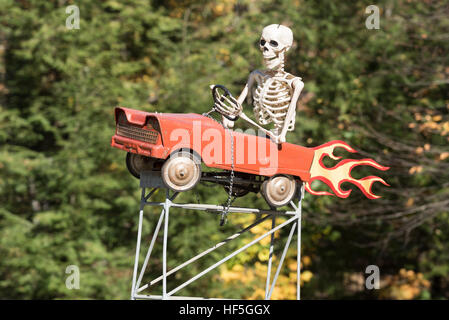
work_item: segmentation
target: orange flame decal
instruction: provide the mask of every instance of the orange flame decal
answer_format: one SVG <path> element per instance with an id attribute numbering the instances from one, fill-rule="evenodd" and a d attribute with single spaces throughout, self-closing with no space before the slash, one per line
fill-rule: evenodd
<path id="1" fill-rule="evenodd" d="M 352 159 L 346 159 L 341 161 L 331 168 L 327 168 L 322 162 L 324 157 L 327 156 L 335 160 L 342 159 L 333 154 L 335 148 L 340 147 L 352 153 L 358 152 L 343 141 L 334 140 L 314 148 L 315 154 L 311 167 L 311 177 L 308 183 L 306 183 L 305 187 L 308 192 L 314 195 L 335 195 L 342 198 L 347 198 L 350 194 L 352 190 L 342 190 L 340 186 L 343 182 L 351 182 L 359 188 L 368 199 L 376 199 L 381 197 L 371 193 L 371 188 L 374 182 L 378 181 L 387 186 L 389 186 L 382 178 L 375 176 L 370 176 L 359 179 L 352 178 L 351 171 L 355 166 L 366 165 L 384 171 L 389 169 L 389 167 L 385 167 L 379 164 L 375 161 L 371 159 L 362 159 L 358 160 Z M 311 188 L 311 183 L 316 180 L 320 180 L 329 186 L 332 190 L 334 194 L 324 191 L 316 191 Z"/>

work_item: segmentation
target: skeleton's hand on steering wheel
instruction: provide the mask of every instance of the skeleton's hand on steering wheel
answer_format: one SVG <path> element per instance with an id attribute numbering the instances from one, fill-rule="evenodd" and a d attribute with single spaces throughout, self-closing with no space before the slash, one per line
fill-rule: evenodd
<path id="1" fill-rule="evenodd" d="M 212 93 L 214 101 L 214 109 L 222 115 L 229 121 L 223 121 L 227 123 L 237 120 L 241 113 L 243 109 L 241 104 L 233 97 L 227 88 L 221 85 L 211 85 Z M 219 90 L 223 90 L 223 93 L 220 93 Z M 228 126 L 231 127 L 234 125 L 233 124 Z"/>

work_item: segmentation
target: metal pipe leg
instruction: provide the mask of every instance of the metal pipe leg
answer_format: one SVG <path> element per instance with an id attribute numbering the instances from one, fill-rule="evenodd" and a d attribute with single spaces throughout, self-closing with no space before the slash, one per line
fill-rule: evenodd
<path id="1" fill-rule="evenodd" d="M 274 233 L 272 233 L 271 236 L 270 247 L 269 251 L 269 255 L 268 266 L 266 283 L 265 296 L 265 300 L 269 299 L 268 298 L 269 289 L 271 274 L 271 270 L 273 254 L 274 244 Z M 273 214 L 272 221 L 272 230 L 275 226 L 275 217 Z"/>
<path id="2" fill-rule="evenodd" d="M 148 264 L 154 245 L 164 218 L 165 214 L 165 209 L 162 209 L 162 211 L 154 232 L 145 260 L 141 269 L 137 283 L 135 287 L 135 292 L 139 292 L 139 287 Z"/>
<path id="3" fill-rule="evenodd" d="M 279 264 L 272 282 L 269 293 L 268 298 L 269 299 L 271 299 L 272 294 L 278 277 L 280 272 L 286 255 L 292 238 L 294 233 L 297 222 L 295 222 L 291 228 L 289 236 L 285 245 L 284 248 L 282 255 L 280 259 Z"/>
<path id="4" fill-rule="evenodd" d="M 297 210 L 296 208 L 298 218 L 297 225 L 297 300 L 300 300 L 300 279 L 301 273 L 300 275 L 301 257 L 301 232 L 302 212 L 302 204 L 303 192 L 302 190 L 302 194 L 298 203 L 298 205 Z"/>
<path id="5" fill-rule="evenodd" d="M 133 275 L 132 287 L 131 292 L 131 299 L 134 300 L 134 299 L 136 280 L 138 269 L 140 250 L 141 237 L 143 218 L 144 200 L 145 192 L 145 188 L 142 188 L 141 205 L 140 204 L 139 219 L 138 230 L 137 241 L 135 259 Z"/>
<path id="6" fill-rule="evenodd" d="M 162 296 L 163 300 L 168 298 L 167 293 L 167 286 L 166 282 L 167 272 L 167 252 L 168 232 L 169 210 L 171 203 L 171 202 L 168 189 L 167 188 L 166 195 L 166 199 L 164 207 L 165 214 L 164 223 L 164 229 L 163 250 L 163 275 L 162 273 L 163 279 L 163 289 Z"/>
<path id="7" fill-rule="evenodd" d="M 300 275 L 301 255 L 301 211 L 298 215 L 298 220 L 297 225 L 298 223 L 297 238 L 297 300 L 300 300 Z"/>

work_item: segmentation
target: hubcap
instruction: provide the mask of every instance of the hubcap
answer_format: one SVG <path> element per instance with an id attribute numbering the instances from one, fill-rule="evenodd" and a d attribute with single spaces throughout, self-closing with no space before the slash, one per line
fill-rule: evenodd
<path id="1" fill-rule="evenodd" d="M 194 161 L 189 154 L 183 154 L 178 156 L 169 158 L 164 165 L 162 172 L 164 181 L 172 190 L 177 191 L 185 191 L 191 188 L 196 184 L 200 177 L 200 168 Z"/>
<path id="2" fill-rule="evenodd" d="M 264 183 L 264 194 L 267 201 L 270 205 L 277 207 L 285 205 L 290 202 L 294 195 L 296 188 L 296 183 L 294 179 L 290 176 L 276 176 L 271 178 Z"/>

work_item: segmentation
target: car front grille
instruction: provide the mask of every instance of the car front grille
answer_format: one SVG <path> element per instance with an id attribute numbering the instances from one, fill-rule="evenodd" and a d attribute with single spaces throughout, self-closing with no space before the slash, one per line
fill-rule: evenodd
<path id="1" fill-rule="evenodd" d="M 125 137 L 132 139 L 154 144 L 157 142 L 158 135 L 158 131 L 153 131 L 145 130 L 139 127 L 129 124 L 124 124 L 118 123 L 117 126 L 117 135 Z"/>

